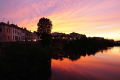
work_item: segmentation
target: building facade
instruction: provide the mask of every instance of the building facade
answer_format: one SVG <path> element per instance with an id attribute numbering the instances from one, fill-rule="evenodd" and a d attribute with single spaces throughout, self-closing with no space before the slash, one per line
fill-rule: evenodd
<path id="1" fill-rule="evenodd" d="M 12 24 L 8 24 L 1 22 L 0 25 L 0 42 L 10 42 L 23 41 L 31 41 L 35 39 L 37 40 L 38 38 L 39 37 L 35 34 L 37 33 L 31 33 L 33 32 L 29 31 L 25 28 L 24 29 L 19 27 L 16 25 Z"/>
<path id="2" fill-rule="evenodd" d="M 77 33 L 73 33 L 75 32 L 68 34 L 63 33 L 55 32 L 53 33 L 52 34 L 52 39 L 66 39 L 67 41 L 79 39 L 86 37 L 86 35 Z"/>
<path id="3" fill-rule="evenodd" d="M 11 30 L 12 32 L 12 27 L 8 24 L 6 24 L 2 22 L 1 24 L 0 22 L 0 42 L 8 42 L 12 41 L 12 35 Z"/>
<path id="4" fill-rule="evenodd" d="M 71 33 L 70 34 L 70 35 L 72 39 L 73 40 L 80 39 L 86 37 L 86 35 L 73 32 Z"/>

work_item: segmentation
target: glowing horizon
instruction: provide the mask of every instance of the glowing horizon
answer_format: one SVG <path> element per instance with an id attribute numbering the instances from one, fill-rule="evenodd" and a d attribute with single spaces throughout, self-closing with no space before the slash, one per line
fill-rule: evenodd
<path id="1" fill-rule="evenodd" d="M 97 0 L 33 0 L 6 0 L 2 1 L 4 0 L 0 1 L 1 8 L 0 9 L 1 13 L 0 14 L 1 15 L 0 22 L 5 22 L 9 21 L 11 25 L 11 23 L 17 24 L 20 27 L 26 27 L 28 30 L 35 31 L 37 30 L 37 24 L 39 20 L 39 19 L 43 17 L 48 18 L 52 21 L 53 27 L 52 32 L 60 32 L 67 33 L 76 32 L 82 34 L 86 34 L 84 35 L 89 36 L 94 37 L 92 36 L 108 38 L 109 39 L 120 40 L 120 14 L 120 0 Z"/>

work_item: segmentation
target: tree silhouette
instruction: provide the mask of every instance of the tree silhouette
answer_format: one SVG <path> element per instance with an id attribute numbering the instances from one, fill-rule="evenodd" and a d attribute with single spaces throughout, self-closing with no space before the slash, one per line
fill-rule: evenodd
<path id="1" fill-rule="evenodd" d="M 51 35 L 52 23 L 53 22 L 49 20 L 51 19 L 44 18 L 44 17 L 40 19 L 37 25 L 38 26 L 37 31 L 38 37 L 39 35 L 41 40 L 42 38 L 42 43 L 41 41 L 42 45 L 43 46 L 47 46 L 51 45 L 51 38 L 52 40 Z"/>
<path id="2" fill-rule="evenodd" d="M 49 20 L 51 19 L 44 18 L 44 17 L 40 19 L 37 25 L 38 27 L 37 31 L 40 35 L 43 34 L 50 34 L 51 33 L 52 25 L 52 21 Z"/>

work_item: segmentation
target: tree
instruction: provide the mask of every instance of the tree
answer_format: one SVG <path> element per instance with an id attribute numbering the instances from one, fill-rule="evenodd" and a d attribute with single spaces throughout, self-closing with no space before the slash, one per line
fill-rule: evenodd
<path id="1" fill-rule="evenodd" d="M 48 45 L 47 46 L 51 45 L 51 38 L 52 40 L 51 35 L 52 23 L 53 22 L 49 20 L 51 19 L 44 18 L 44 17 L 40 19 L 37 25 L 39 27 L 37 29 L 38 37 L 39 35 L 42 40 L 42 42 L 41 42 L 43 46 L 44 46 Z"/>
<path id="2" fill-rule="evenodd" d="M 37 31 L 40 35 L 43 34 L 51 34 L 52 25 L 52 21 L 49 20 L 51 19 L 44 18 L 44 17 L 40 19 L 37 25 L 38 27 Z"/>

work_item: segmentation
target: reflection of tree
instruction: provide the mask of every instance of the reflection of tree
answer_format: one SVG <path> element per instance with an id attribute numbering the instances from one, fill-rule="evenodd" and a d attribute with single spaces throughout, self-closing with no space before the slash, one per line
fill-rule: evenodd
<path id="1" fill-rule="evenodd" d="M 76 60 L 77 60 L 82 56 L 86 56 L 86 54 L 90 56 L 91 55 L 95 55 L 97 52 L 102 51 L 103 53 L 103 50 L 107 50 L 109 48 L 104 48 L 96 49 L 91 48 L 87 49 L 86 50 L 84 49 L 73 49 L 65 51 L 64 50 L 60 50 L 54 51 L 53 56 L 52 58 L 57 60 L 58 59 L 63 60 L 63 58 L 68 58 L 73 61 Z"/>
<path id="2" fill-rule="evenodd" d="M 98 49 L 88 49 L 87 51 L 87 55 L 91 56 L 89 55 L 96 55 L 94 54 L 100 50 Z"/>
<path id="3" fill-rule="evenodd" d="M 69 54 L 69 59 L 73 61 L 79 59 L 81 55 L 79 54 L 71 54 L 70 56 Z"/>

